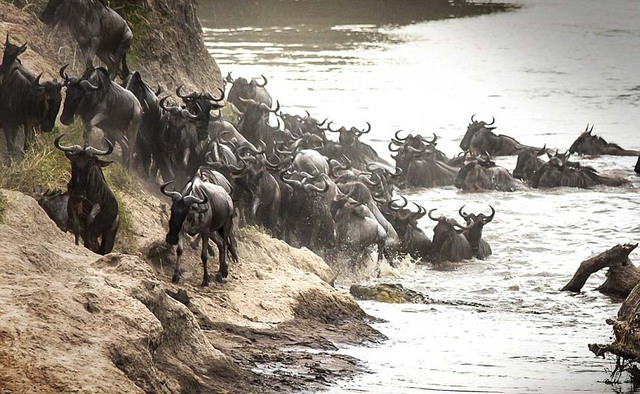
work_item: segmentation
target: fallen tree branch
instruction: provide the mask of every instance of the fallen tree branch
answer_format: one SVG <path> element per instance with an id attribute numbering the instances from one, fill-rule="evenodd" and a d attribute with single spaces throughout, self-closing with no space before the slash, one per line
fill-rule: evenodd
<path id="1" fill-rule="evenodd" d="M 637 244 L 619 244 L 605 251 L 582 262 L 573 277 L 560 291 L 564 291 L 579 292 L 592 274 L 604 268 L 610 267 L 607 275 L 607 280 L 597 290 L 605 294 L 625 298 L 640 281 L 640 271 L 631 262 L 628 257 L 631 252 L 639 245 Z"/>

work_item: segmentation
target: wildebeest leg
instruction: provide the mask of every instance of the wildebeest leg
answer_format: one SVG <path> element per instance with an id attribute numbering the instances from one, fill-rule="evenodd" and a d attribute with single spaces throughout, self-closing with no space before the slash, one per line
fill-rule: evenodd
<path id="1" fill-rule="evenodd" d="M 25 136 L 24 138 L 23 147 L 23 152 L 27 153 L 27 151 L 32 145 L 35 139 L 35 132 L 34 127 L 24 123 L 23 127 Z"/>
<path id="2" fill-rule="evenodd" d="M 172 278 L 172 282 L 175 283 L 179 283 L 181 276 L 181 259 L 183 252 L 183 237 L 181 233 L 176 249 L 176 263 L 174 268 L 174 272 Z"/>
<path id="3" fill-rule="evenodd" d="M 9 160 L 15 160 L 16 139 L 17 133 L 16 128 L 10 126 L 5 124 L 3 128 L 5 135 L 5 139 L 6 143 L 7 151 L 9 155 Z"/>
<path id="4" fill-rule="evenodd" d="M 114 221 L 110 227 L 105 230 L 102 234 L 101 244 L 98 253 L 104 255 L 110 253 L 113 249 L 115 242 L 116 235 L 119 227 L 119 215 L 117 215 Z"/>
<path id="5" fill-rule="evenodd" d="M 83 143 L 87 146 L 91 145 L 92 128 L 93 128 L 92 124 L 89 122 L 85 123 L 84 122 L 83 139 Z"/>
<path id="6" fill-rule="evenodd" d="M 230 217 L 223 226 L 217 231 L 219 235 L 220 240 L 212 238 L 217 243 L 219 252 L 219 269 L 216 275 L 216 281 L 221 282 L 228 276 L 228 266 L 226 261 L 227 247 L 229 243 L 231 234 L 232 226 L 232 221 Z"/>
<path id="7" fill-rule="evenodd" d="M 209 286 L 209 277 L 207 263 L 207 252 L 209 248 L 209 241 L 208 243 L 209 236 L 205 234 L 202 234 L 202 242 L 201 259 L 203 267 L 203 279 L 201 285 L 204 287 Z"/>

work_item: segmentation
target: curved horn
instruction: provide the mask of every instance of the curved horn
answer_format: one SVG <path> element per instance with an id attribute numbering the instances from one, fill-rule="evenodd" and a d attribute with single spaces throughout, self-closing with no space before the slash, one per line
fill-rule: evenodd
<path id="1" fill-rule="evenodd" d="M 328 191 L 329 189 L 329 183 L 324 180 L 323 179 L 324 186 L 325 187 L 321 188 L 311 183 L 306 183 L 304 184 L 304 188 L 307 192 L 312 191 L 320 193 L 324 193 Z"/>
<path id="2" fill-rule="evenodd" d="M 477 122 L 474 120 L 474 118 L 476 114 L 473 114 L 471 117 L 471 122 L 473 123 Z"/>
<path id="3" fill-rule="evenodd" d="M 336 130 L 331 129 L 331 124 L 334 122 L 330 121 L 327 125 L 327 130 L 331 132 L 339 132 L 340 129 L 336 129 Z"/>
<path id="4" fill-rule="evenodd" d="M 158 81 L 156 93 L 155 91 L 154 93 L 156 97 L 160 95 L 162 92 L 162 88 L 159 83 Z"/>
<path id="5" fill-rule="evenodd" d="M 159 104 L 162 109 L 169 112 L 171 107 L 167 107 L 166 105 L 166 101 L 169 97 L 170 96 L 165 96 L 167 97 L 164 97 L 159 100 Z"/>
<path id="6" fill-rule="evenodd" d="M 441 217 L 437 217 L 437 218 L 432 216 L 432 212 L 436 210 L 436 208 L 432 209 L 428 211 L 428 216 L 431 220 L 438 221 L 442 218 Z"/>
<path id="7" fill-rule="evenodd" d="M 543 147 L 544 148 L 542 148 L 538 151 L 537 156 L 539 156 L 545 153 L 546 151 L 546 142 Z"/>
<path id="8" fill-rule="evenodd" d="M 470 229 L 475 225 L 475 222 L 472 221 L 469 225 L 465 226 L 463 226 L 460 224 L 455 220 L 451 220 L 453 226 L 457 227 L 462 231 Z"/>
<path id="9" fill-rule="evenodd" d="M 253 99 L 246 99 L 242 97 L 238 97 L 238 99 L 242 102 L 246 104 L 251 104 L 258 105 L 260 104 Z"/>
<path id="10" fill-rule="evenodd" d="M 417 215 L 415 217 L 416 220 L 420 219 L 426 215 L 426 209 L 422 206 L 414 202 L 413 204 L 418 208 L 418 212 L 417 212 L 413 215 Z"/>
<path id="11" fill-rule="evenodd" d="M 42 87 L 43 85 L 40 84 L 40 80 L 43 74 L 41 72 L 36 78 L 34 82 L 38 87 Z"/>
<path id="12" fill-rule="evenodd" d="M 58 149 L 64 152 L 67 152 L 76 153 L 82 150 L 82 149 L 83 148 L 78 145 L 68 146 L 64 146 L 60 145 L 60 140 L 67 134 L 62 134 L 55 138 L 54 142 L 54 146 Z"/>
<path id="13" fill-rule="evenodd" d="M 106 138 L 102 138 L 106 143 L 108 147 L 107 150 L 101 150 L 90 146 L 85 148 L 85 152 L 96 156 L 105 156 L 111 154 L 113 151 L 114 147 L 113 143 Z"/>
<path id="14" fill-rule="evenodd" d="M 398 210 L 406 207 L 408 203 L 408 201 L 405 197 L 401 195 L 400 197 L 403 201 L 403 205 L 397 205 L 395 204 L 395 200 L 390 201 L 388 204 L 389 208 L 394 211 L 398 211 Z"/>
<path id="15" fill-rule="evenodd" d="M 365 134 L 370 132 L 371 130 L 371 125 L 368 121 L 366 122 L 367 126 L 367 130 L 365 130 L 359 131 L 359 135 Z"/>
<path id="16" fill-rule="evenodd" d="M 399 136 L 399 133 L 404 130 L 401 129 L 399 131 L 398 129 L 394 135 L 395 139 L 397 139 L 399 141 L 405 142 L 409 136 L 409 135 L 403 138 Z"/>
<path id="17" fill-rule="evenodd" d="M 193 114 L 186 109 L 184 109 L 181 111 L 181 115 L 184 119 L 195 120 L 199 118 L 199 116 Z"/>
<path id="18" fill-rule="evenodd" d="M 183 86 L 183 84 L 180 84 L 176 90 L 176 95 L 181 98 L 184 99 L 193 99 L 193 93 L 185 95 L 183 95 L 181 94 Z"/>
<path id="19" fill-rule="evenodd" d="M 468 214 L 466 214 L 463 210 L 463 208 L 467 205 L 465 204 L 460 208 L 458 212 L 460 216 L 467 220 L 469 219 Z"/>
<path id="20" fill-rule="evenodd" d="M 261 76 L 264 81 L 264 83 L 262 84 L 257 83 L 257 80 L 256 83 L 258 87 L 262 87 L 266 86 L 267 82 L 268 82 L 265 76 L 261 74 Z"/>
<path id="21" fill-rule="evenodd" d="M 491 211 L 491 215 L 483 219 L 484 223 L 486 224 L 490 222 L 491 222 L 494 217 L 495 213 L 495 209 L 490 205 L 489 206 L 492 212 Z"/>
<path id="22" fill-rule="evenodd" d="M 208 198 L 206 194 L 207 193 L 203 193 L 204 198 L 200 199 L 194 195 L 189 195 L 185 196 L 183 200 L 185 204 L 189 206 L 193 204 L 205 204 L 208 202 Z"/>
<path id="23" fill-rule="evenodd" d="M 495 119 L 492 115 L 492 122 L 490 123 L 485 123 L 485 126 L 489 126 L 494 124 L 495 123 Z"/>
<path id="24" fill-rule="evenodd" d="M 219 88 L 218 89 L 221 94 L 222 95 L 218 98 L 215 98 L 208 92 L 203 95 L 203 97 L 211 101 L 219 102 L 225 99 L 225 93 L 223 89 Z"/>
<path id="25" fill-rule="evenodd" d="M 592 130 L 593 132 L 594 124 L 592 124 L 590 129 L 589 130 L 589 134 L 591 134 Z"/>
<path id="26" fill-rule="evenodd" d="M 175 191 L 167 191 L 166 189 L 169 184 L 173 183 L 173 179 L 172 181 L 165 182 L 162 186 L 161 184 L 160 190 L 163 194 L 169 197 L 174 201 L 176 201 L 182 198 L 182 196 L 179 192 Z"/>
<path id="27" fill-rule="evenodd" d="M 69 77 L 66 72 L 66 68 L 70 65 L 68 64 L 67 64 L 62 67 L 61 68 L 59 71 L 60 76 L 65 80 L 65 84 L 67 81 L 68 83 Z"/>
<path id="28" fill-rule="evenodd" d="M 393 142 L 390 142 L 388 146 L 389 150 L 392 152 L 398 152 L 401 148 L 400 146 L 395 149 L 391 148 L 395 145 L 394 144 Z"/>
<path id="29" fill-rule="evenodd" d="M 99 89 L 99 86 L 93 85 L 92 83 L 85 79 L 84 79 L 79 82 L 79 86 L 84 89 L 82 90 L 89 91 L 95 91 Z"/>

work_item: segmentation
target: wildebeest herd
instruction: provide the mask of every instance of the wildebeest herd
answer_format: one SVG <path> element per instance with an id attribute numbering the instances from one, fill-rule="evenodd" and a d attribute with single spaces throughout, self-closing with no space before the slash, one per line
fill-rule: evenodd
<path id="1" fill-rule="evenodd" d="M 70 125 L 76 116 L 82 120 L 84 145 L 63 145 L 64 133 L 55 138 L 54 145 L 71 161 L 71 177 L 66 192 L 39 191 L 36 198 L 63 231 L 70 231 L 88 248 L 99 254 L 111 253 L 119 227 L 118 204 L 101 171 L 109 162 L 100 158 L 112 154 L 117 143 L 123 166 L 155 182 L 172 201 L 166 243 L 178 246 L 173 282 L 179 282 L 183 244 L 190 236 L 200 243 L 204 286 L 209 284 L 207 261 L 213 251 L 210 240 L 218 247 L 219 268 L 214 279 L 221 281 L 228 276 L 227 254 L 237 262 L 234 226 L 256 225 L 294 246 L 304 246 L 330 260 L 347 259 L 356 265 L 368 256 L 372 247 L 377 247 L 377 261 L 385 259 L 391 264 L 406 255 L 418 260 L 438 262 L 476 258 L 483 259 L 491 254 L 491 247 L 482 237 L 483 226 L 491 222 L 497 212 L 489 205 L 486 212 L 468 213 L 463 205 L 458 212 L 464 224 L 412 203 L 398 193 L 401 189 L 453 186 L 465 191 L 496 190 L 507 192 L 528 188 L 620 186 L 629 182 L 623 178 L 600 175 L 594 168 L 569 160 L 570 154 L 597 155 L 639 155 L 592 134 L 593 126 L 587 128 L 564 154 L 544 147 L 526 146 L 510 137 L 493 133 L 495 118 L 489 123 L 472 118 L 460 145 L 462 152 L 451 159 L 436 148 L 437 138 L 396 132 L 388 145 L 395 163 L 391 164 L 360 138 L 373 128 L 367 121 L 366 127 L 332 127 L 330 120 L 284 113 L 266 90 L 267 78 L 248 80 L 227 75 L 223 82 L 229 87 L 225 103 L 225 88 L 215 92 L 185 92 L 182 85 L 175 90 L 175 98 L 150 88 L 138 71 L 130 72 L 125 55 L 133 37 L 127 23 L 101 0 L 51 0 L 39 18 L 45 23 L 66 25 L 85 56 L 86 71 L 80 76 L 70 76 L 65 65 L 59 71 L 62 82 L 44 81 L 18 59 L 27 48 L 13 44 L 7 34 L 0 72 L 0 124 L 5 134 L 8 164 L 21 159 L 35 137 L 35 131 L 52 132 L 61 105 L 60 123 Z M 493 156 L 518 155 L 514 172 L 495 164 Z M 436 223 L 431 240 L 417 222 L 426 215 Z M 106 149 L 91 147 L 93 128 L 102 130 Z M 227 104 L 237 113 L 238 122 L 224 118 L 220 109 Z M 109 67 L 93 67 L 95 55 Z M 20 129 L 24 134 L 24 146 L 17 146 Z M 640 173 L 640 156 L 635 171 Z M 327 136 L 337 133 L 337 141 Z"/>

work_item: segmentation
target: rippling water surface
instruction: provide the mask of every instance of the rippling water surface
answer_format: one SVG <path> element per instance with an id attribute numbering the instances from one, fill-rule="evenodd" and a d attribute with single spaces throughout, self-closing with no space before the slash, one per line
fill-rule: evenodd
<path id="1" fill-rule="evenodd" d="M 202 2 L 199 12 L 210 52 L 226 75 L 250 77 L 267 76 L 270 94 L 280 101 L 283 111 L 304 115 L 305 109 L 318 118 L 328 118 L 338 125 L 362 127 L 370 121 L 373 131 L 361 138 L 374 146 L 383 157 L 390 158 L 386 145 L 396 129 L 439 136 L 439 147 L 450 156 L 460 152 L 458 145 L 472 114 L 483 119 L 496 118 L 497 132 L 511 135 L 522 143 L 567 149 L 587 123 L 595 124 L 594 132 L 629 149 L 640 149 L 640 23 L 640 7 L 636 0 L 584 1 L 533 0 L 520 2 L 517 10 L 463 18 L 447 18 L 448 10 L 429 13 L 400 9 L 410 2 L 372 2 L 377 8 L 363 12 L 343 12 L 340 1 L 328 1 L 330 9 L 299 8 L 303 2 L 269 2 L 285 8 L 268 7 L 262 2 L 234 2 L 231 9 Z M 339 384 L 330 393 L 504 392 L 594 392 L 633 391 L 629 385 L 608 386 L 604 382 L 614 361 L 594 358 L 586 344 L 610 342 L 612 332 L 603 320 L 616 315 L 620 303 L 593 290 L 604 281 L 604 273 L 593 275 L 579 295 L 558 291 L 571 277 L 582 260 L 619 243 L 638 242 L 640 232 L 639 195 L 640 179 L 632 172 L 636 157 L 579 158 L 605 173 L 615 173 L 632 180 L 632 187 L 616 188 L 533 190 L 514 192 L 461 193 L 453 187 L 402 191 L 409 199 L 448 216 L 456 216 L 458 208 L 488 212 L 488 203 L 496 209 L 496 217 L 483 231 L 495 254 L 485 261 L 471 261 L 436 270 L 430 266 L 418 266 L 396 280 L 435 299 L 474 301 L 486 306 L 478 308 L 456 306 L 360 303 L 367 312 L 388 322 L 374 325 L 390 339 L 379 347 L 341 349 L 365 361 L 372 372 Z M 515 156 L 496 160 L 511 171 L 515 166 Z M 421 224 L 431 236 L 433 222 L 426 217 Z"/>

